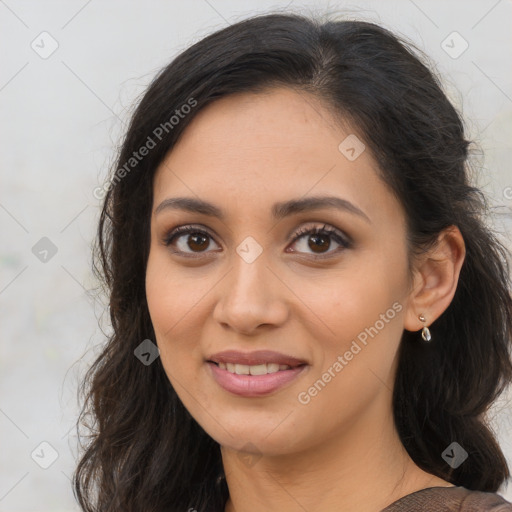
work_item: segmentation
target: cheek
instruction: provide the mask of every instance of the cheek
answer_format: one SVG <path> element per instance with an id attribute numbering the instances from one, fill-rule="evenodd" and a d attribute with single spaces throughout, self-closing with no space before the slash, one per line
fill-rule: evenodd
<path id="1" fill-rule="evenodd" d="M 173 272 L 169 261 L 165 261 L 165 256 L 158 254 L 158 250 L 150 254 L 146 272 L 146 295 L 151 321 L 154 329 L 162 363 L 169 377 L 180 369 L 178 362 L 184 367 L 188 367 L 190 358 L 186 356 L 194 350 L 193 344 L 183 342 L 184 338 L 193 341 L 194 337 L 192 332 L 193 326 L 187 324 L 194 311 L 194 305 L 197 301 L 197 288 L 191 287 L 187 288 L 181 285 L 178 272 Z M 185 328 L 187 332 L 187 336 L 182 335 Z"/>
<path id="2" fill-rule="evenodd" d="M 331 382 L 327 387 L 356 396 L 363 390 L 370 393 L 373 385 L 382 386 L 375 374 L 384 381 L 390 381 L 393 364 L 403 330 L 404 292 L 406 288 L 406 262 L 405 253 L 398 253 L 396 247 L 392 253 L 369 251 L 359 253 L 344 268 L 318 280 L 300 280 L 300 295 L 308 298 L 305 302 L 310 310 L 316 314 L 311 316 L 319 330 L 311 335 L 316 341 L 319 364 L 315 371 L 315 378 Z M 340 378 L 321 377 L 329 370 Z M 330 393 L 324 393 L 324 399 L 330 398 Z"/>
<path id="3" fill-rule="evenodd" d="M 194 409 L 194 401 L 190 402 L 190 391 L 202 403 L 206 403 L 204 387 L 198 383 L 197 377 L 205 371 L 204 354 L 200 342 L 204 337 L 204 326 L 211 311 L 211 305 L 208 301 L 214 282 L 210 279 L 198 277 L 202 269 L 180 267 L 173 265 L 168 256 L 157 248 L 154 252 L 150 252 L 146 273 L 146 296 L 151 320 L 156 336 L 156 343 L 160 351 L 161 362 L 169 380 L 186 407 Z"/>
<path id="4" fill-rule="evenodd" d="M 304 302 L 306 307 L 310 310 L 311 318 L 319 327 L 322 337 L 327 340 L 343 342 L 352 339 L 379 320 L 385 314 L 385 320 L 396 318 L 397 309 L 402 309 L 396 305 L 394 309 L 392 304 L 399 303 L 403 298 L 404 283 L 400 276 L 400 271 L 389 271 L 388 267 L 377 261 L 364 262 L 362 257 L 358 264 L 346 268 L 315 279 L 305 279 L 297 280 L 294 286 L 298 296 L 305 298 Z"/>
<path id="5" fill-rule="evenodd" d="M 191 314 L 195 315 L 200 309 L 201 298 L 207 293 L 208 287 L 203 280 L 199 279 L 192 280 L 187 277 L 187 270 L 179 269 L 175 264 L 173 265 L 165 251 L 158 248 L 151 251 L 148 261 L 146 273 L 146 296 L 151 319 L 156 333 L 164 338 L 175 337 L 177 332 L 182 328 L 182 324 Z M 193 272 L 194 268 L 188 271 Z"/>
<path id="6" fill-rule="evenodd" d="M 402 306 L 398 289 L 394 290 L 389 281 L 379 272 L 380 279 L 374 279 L 375 275 L 368 273 L 368 266 L 362 276 L 355 272 L 322 289 L 318 289 L 311 295 L 316 297 L 313 307 L 322 320 L 322 330 L 312 334 L 316 347 L 316 366 L 297 392 L 298 413 L 322 419 L 322 429 L 326 432 L 334 432 L 349 419 L 363 414 L 375 397 L 392 389 L 394 362 L 402 331 Z"/>

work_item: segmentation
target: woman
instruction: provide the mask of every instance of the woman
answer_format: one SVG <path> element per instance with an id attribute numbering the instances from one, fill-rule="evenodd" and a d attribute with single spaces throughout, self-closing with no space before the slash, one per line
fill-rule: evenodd
<path id="1" fill-rule="evenodd" d="M 484 224 L 485 197 L 469 183 L 467 164 L 469 142 L 465 137 L 462 120 L 441 89 L 438 80 L 407 44 L 377 25 L 359 21 L 320 22 L 296 15 L 273 14 L 251 18 L 212 34 L 182 53 L 155 77 L 133 116 L 106 194 L 98 231 L 96 268 L 108 288 L 113 335 L 84 380 L 85 402 L 79 423 L 94 418 L 90 440 L 74 474 L 74 490 L 84 511 L 320 511 L 512 510 L 496 492 L 509 476 L 506 460 L 486 421 L 486 410 L 511 381 L 512 298 L 505 249 Z"/>

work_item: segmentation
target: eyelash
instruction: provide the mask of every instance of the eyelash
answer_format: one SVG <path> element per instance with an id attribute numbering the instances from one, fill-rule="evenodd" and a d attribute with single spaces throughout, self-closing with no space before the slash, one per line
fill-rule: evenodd
<path id="1" fill-rule="evenodd" d="M 320 255 L 310 255 L 309 257 L 316 260 L 330 258 L 333 254 L 338 253 L 345 249 L 352 248 L 352 241 L 342 235 L 340 231 L 336 229 L 328 227 L 324 223 L 324 227 L 304 228 L 299 229 L 294 235 L 292 243 L 296 243 L 300 239 L 306 235 L 316 235 L 320 234 L 329 236 L 337 243 L 341 245 L 343 249 L 341 249 Z M 174 240 L 185 234 L 200 234 L 207 237 L 214 238 L 208 232 L 201 228 L 190 225 L 186 226 L 180 226 L 172 231 L 164 237 L 163 242 L 165 246 L 170 246 Z M 195 253 L 198 255 L 192 255 L 186 252 L 174 250 L 173 253 L 179 254 L 189 258 L 201 258 L 203 253 Z"/>

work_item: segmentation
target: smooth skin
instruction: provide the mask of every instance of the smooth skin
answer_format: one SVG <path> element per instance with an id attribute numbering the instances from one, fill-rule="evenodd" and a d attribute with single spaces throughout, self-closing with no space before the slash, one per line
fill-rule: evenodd
<path id="1" fill-rule="evenodd" d="M 452 484 L 418 468 L 402 446 L 392 419 L 392 391 L 402 330 L 419 331 L 424 326 L 418 317 L 422 313 L 433 330 L 432 343 L 443 343 L 435 337 L 435 321 L 452 302 L 465 253 L 463 238 L 456 226 L 445 229 L 437 246 L 415 263 L 413 279 L 408 278 L 404 209 L 378 175 L 376 163 L 368 148 L 352 162 L 337 149 L 342 141 L 357 130 L 334 119 L 327 108 L 312 95 L 287 88 L 274 88 L 262 93 L 242 93 L 217 100 L 198 113 L 155 174 L 150 251 L 146 279 L 147 300 L 163 367 L 181 401 L 204 430 L 219 443 L 230 495 L 225 512 L 340 511 L 377 512 L 398 499 L 419 489 Z M 209 354 L 229 349 L 244 351 L 274 350 L 306 360 L 310 366 L 296 379 L 267 397 L 249 398 L 228 393 L 216 383 L 205 360 Z M 311 387 L 349 349 L 353 341 L 397 302 L 401 308 L 307 405 L 299 402 L 298 395 Z M 298 213 L 276 221 L 271 215 L 273 203 L 320 195 L 336 196 L 351 202 L 368 217 L 330 208 Z M 222 209 L 224 219 L 168 208 L 155 213 L 162 200 L 182 196 L 205 200 Z M 353 241 L 345 248 L 330 235 L 306 235 L 294 241 L 298 229 L 328 226 Z M 235 250 L 250 235 L 260 246 L 263 252 L 249 264 Z M 181 234 L 167 247 L 164 240 L 174 228 L 189 225 L 202 228 L 209 236 Z"/>

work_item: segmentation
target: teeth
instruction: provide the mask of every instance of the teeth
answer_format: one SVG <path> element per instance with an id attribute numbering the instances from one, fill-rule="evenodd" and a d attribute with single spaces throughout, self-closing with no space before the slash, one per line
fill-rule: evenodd
<path id="1" fill-rule="evenodd" d="M 228 363 L 219 362 L 218 364 L 219 368 L 229 371 L 231 373 L 235 373 L 239 375 L 263 375 L 289 369 L 292 367 L 284 364 L 280 365 L 276 363 L 272 363 L 256 365 L 248 365 Z"/>
<path id="2" fill-rule="evenodd" d="M 274 373 L 280 370 L 279 369 L 280 365 L 275 363 L 270 363 L 264 366 L 267 366 L 267 373 Z M 281 365 L 285 368 L 283 369 L 286 369 L 286 365 Z"/>
<path id="3" fill-rule="evenodd" d="M 250 367 L 245 365 L 237 364 L 235 364 L 234 373 L 236 373 L 240 375 L 249 375 L 250 373 Z"/>
<path id="4" fill-rule="evenodd" d="M 250 372 L 251 375 L 264 375 L 268 373 L 266 364 L 262 364 L 258 365 L 250 366 L 248 368 Z"/>

